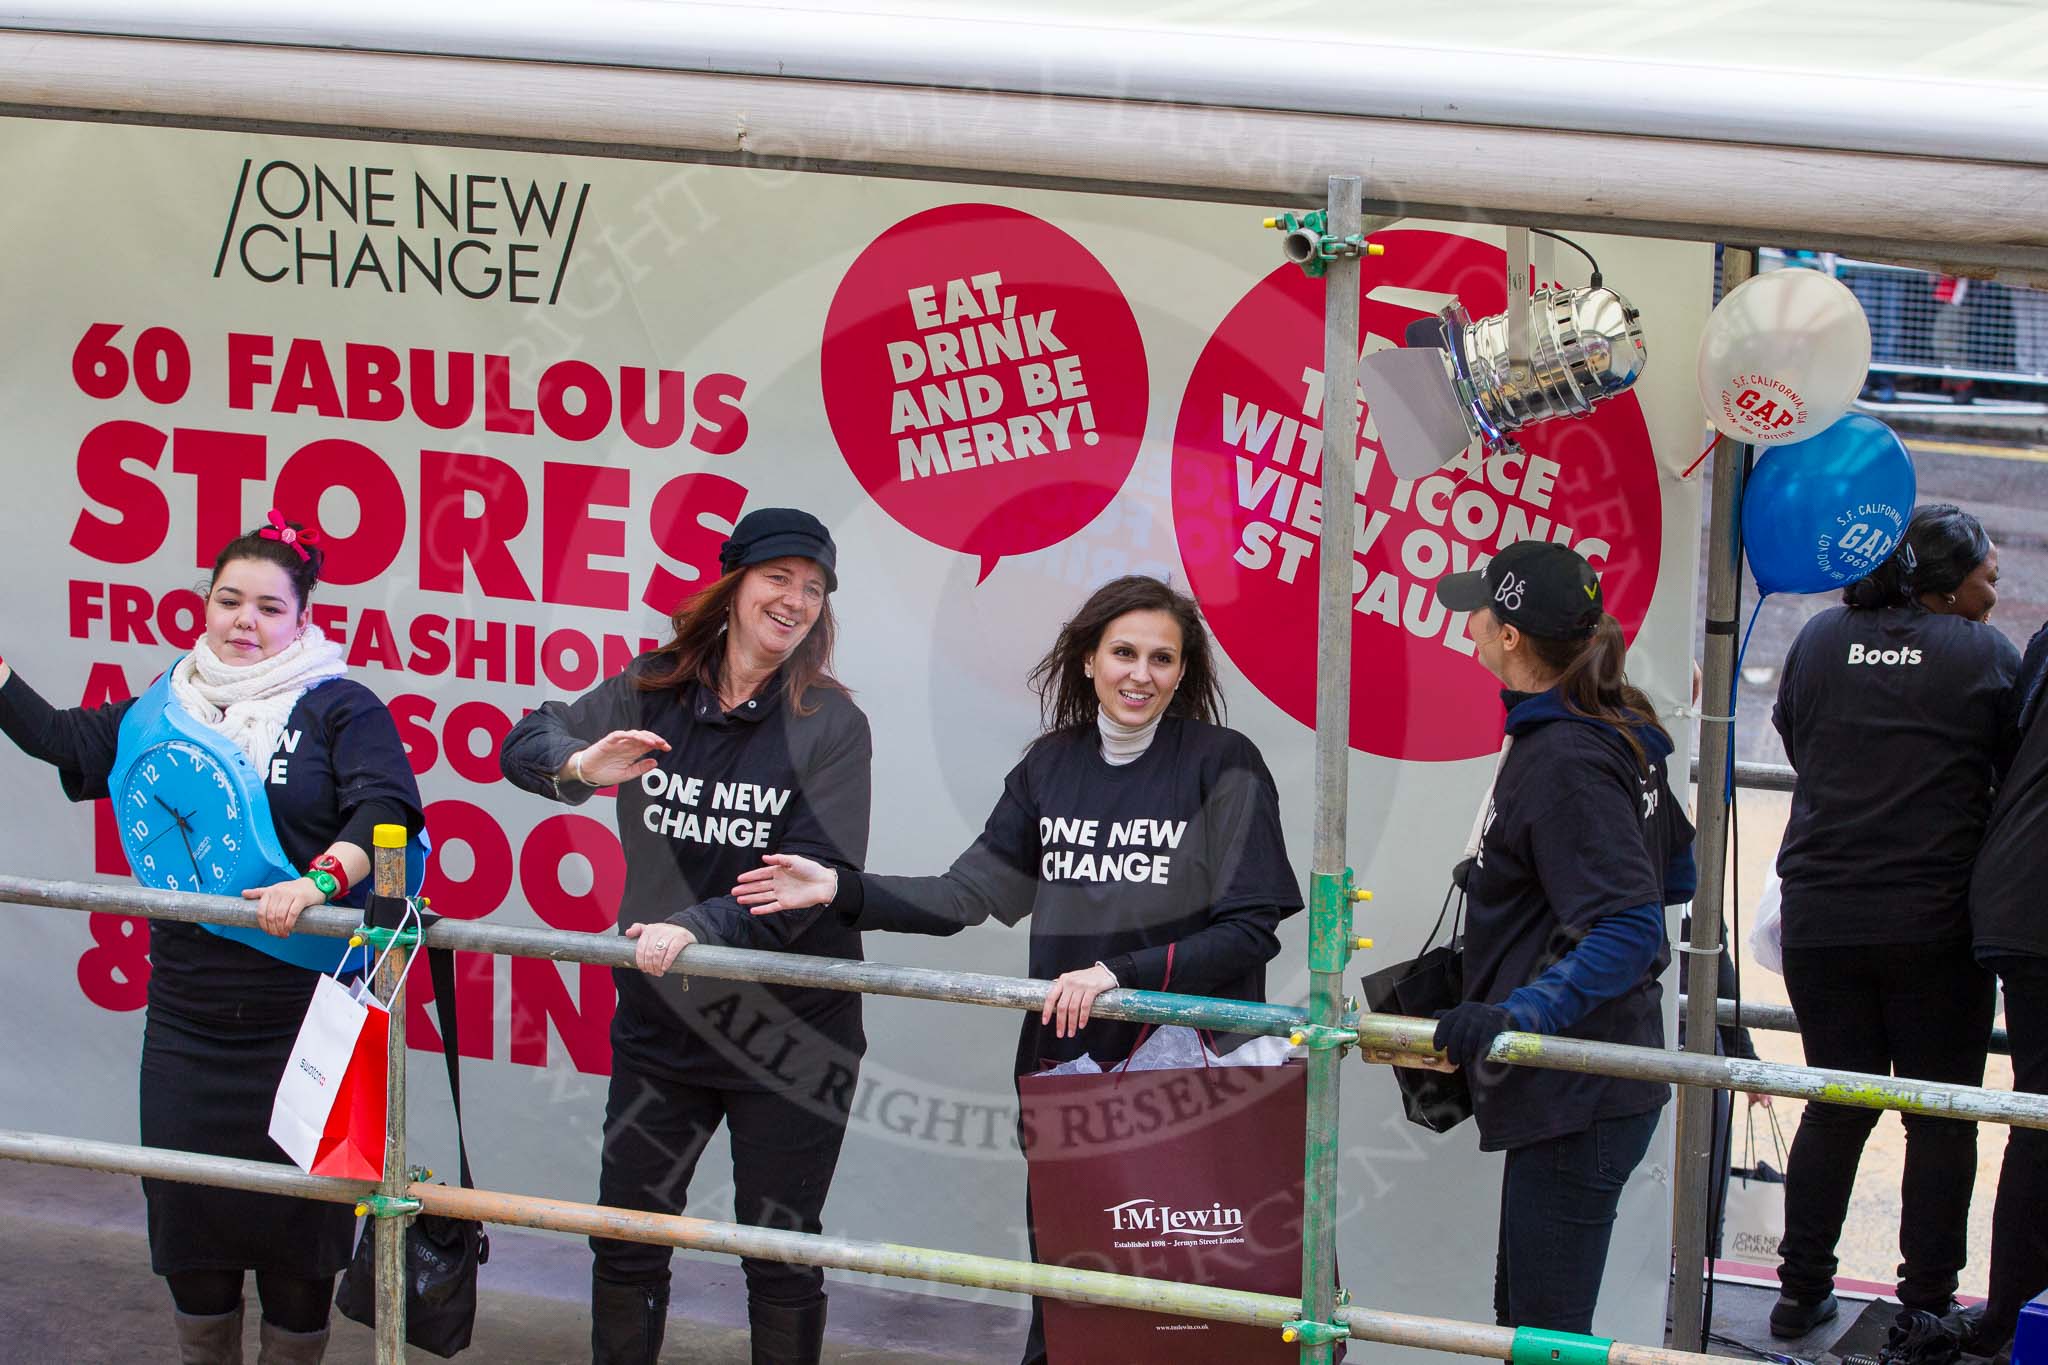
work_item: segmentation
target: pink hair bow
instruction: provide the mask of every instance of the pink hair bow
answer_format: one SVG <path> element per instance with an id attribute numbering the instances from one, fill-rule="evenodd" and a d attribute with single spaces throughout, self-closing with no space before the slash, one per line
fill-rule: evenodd
<path id="1" fill-rule="evenodd" d="M 319 544 L 320 537 L 317 532 L 310 530 L 299 530 L 289 525 L 279 510 L 273 508 L 268 514 L 269 526 L 260 529 L 258 533 L 262 538 L 280 542 L 293 548 L 299 555 L 303 562 L 311 558 L 306 546 Z"/>

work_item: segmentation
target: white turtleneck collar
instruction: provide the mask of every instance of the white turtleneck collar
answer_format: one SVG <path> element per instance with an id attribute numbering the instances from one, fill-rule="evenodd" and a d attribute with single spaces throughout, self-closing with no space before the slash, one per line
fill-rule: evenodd
<path id="1" fill-rule="evenodd" d="M 1104 712 L 1098 709 L 1098 728 L 1100 736 L 1102 757 L 1112 766 L 1122 766 L 1139 758 L 1148 749 L 1164 713 L 1164 708 L 1146 723 L 1136 726 L 1127 726 L 1112 719 Z"/>

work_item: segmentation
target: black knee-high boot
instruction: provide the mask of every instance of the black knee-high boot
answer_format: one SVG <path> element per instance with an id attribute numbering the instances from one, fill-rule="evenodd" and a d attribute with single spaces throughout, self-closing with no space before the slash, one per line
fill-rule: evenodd
<path id="1" fill-rule="evenodd" d="M 591 1322 L 592 1365 L 656 1365 L 663 1343 L 669 1298 L 667 1285 L 617 1284 L 594 1278 L 592 1282 Z"/>
<path id="2" fill-rule="evenodd" d="M 816 1365 L 820 1361 L 827 1314 L 826 1298 L 821 1295 L 815 1302 L 799 1306 L 776 1305 L 749 1298 L 748 1310 L 751 1329 L 752 1365 Z"/>

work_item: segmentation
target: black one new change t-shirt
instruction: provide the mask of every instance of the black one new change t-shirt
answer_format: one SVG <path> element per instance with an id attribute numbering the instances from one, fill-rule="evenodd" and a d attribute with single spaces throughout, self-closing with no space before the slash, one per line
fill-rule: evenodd
<path id="1" fill-rule="evenodd" d="M 1773 718 L 1798 777 L 1777 866 L 1783 885 L 1783 937 L 1788 947 L 1947 942 L 1966 938 L 1968 884 L 1991 804 L 2018 651 L 1996 628 L 1955 615 L 1932 613 L 1915 606 L 1878 609 L 1831 608 L 1806 623 L 1788 655 Z"/>
<path id="2" fill-rule="evenodd" d="M 866 717 L 846 694 L 824 687 L 809 690 L 810 715 L 796 715 L 779 675 L 730 714 L 721 710 L 715 690 L 695 682 L 648 692 L 632 682 L 653 660 L 647 655 L 573 702 L 549 702 L 520 721 L 501 746 L 501 769 L 517 786 L 573 804 L 588 800 L 594 789 L 553 778 L 571 754 L 614 730 L 652 730 L 672 745 L 651 773 L 617 788 L 616 816 L 626 867 L 617 928 L 663 919 L 683 925 L 708 944 L 860 960 L 859 934 L 820 909 L 754 917 L 729 894 L 741 872 L 757 867 L 769 851 L 797 854 L 842 868 L 858 868 L 866 853 L 871 791 L 871 737 Z M 864 1044 L 858 995 L 848 992 L 687 978 L 680 970 L 658 979 L 631 968 L 613 972 L 619 999 L 612 1032 L 614 1050 L 642 1073 L 731 1089 L 831 1089 L 849 1087 Z"/>
<path id="3" fill-rule="evenodd" d="M 1646 768 L 1614 726 L 1570 715 L 1550 692 L 1520 703 L 1508 716 L 1514 743 L 1499 771 L 1479 853 L 1466 881 L 1468 902 L 1464 949 L 1466 999 L 1497 1004 L 1569 953 L 1600 919 L 1623 911 L 1690 896 L 1691 825 L 1669 789 L 1664 766 L 1670 745 L 1656 732 L 1636 731 L 1652 761 Z M 1510 1149 L 1584 1130 L 1596 1120 L 1654 1111 L 1668 1099 L 1668 1087 L 1659 1083 L 1482 1062 L 1469 1075 L 1483 1150 Z M 1664 1044 L 1659 977 L 1670 958 L 1662 945 L 1643 978 L 1566 1029 L 1562 1036 L 1654 1047 Z"/>
<path id="4" fill-rule="evenodd" d="M 1235 730 L 1168 715 L 1143 754 L 1125 766 L 1106 763 L 1094 725 L 1054 733 L 1036 742 L 1005 780 L 1003 794 L 979 838 L 942 877 L 861 876 L 841 889 L 839 908 L 862 928 L 945 934 L 990 918 L 1010 925 L 1030 916 L 1029 974 L 1043 980 L 1104 960 L 1126 986 L 1253 1001 L 1264 999 L 1264 964 L 1278 952 L 1277 922 L 1303 905 L 1279 824 L 1277 790 L 1254 744 Z M 1130 1053 L 1140 1026 L 1096 1018 L 1076 1036 L 1059 1040 L 1034 1012 L 1025 1018 L 1016 1062 L 1019 1075 L 1089 1052 L 1105 1068 Z"/>

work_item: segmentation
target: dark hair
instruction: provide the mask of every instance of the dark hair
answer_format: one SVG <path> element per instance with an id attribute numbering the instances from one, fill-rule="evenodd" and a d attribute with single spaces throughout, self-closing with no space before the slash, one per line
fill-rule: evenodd
<path id="1" fill-rule="evenodd" d="M 720 681 L 729 613 L 743 581 L 755 566 L 744 566 L 728 572 L 700 592 L 684 599 L 671 616 L 672 638 L 655 653 L 656 664 L 634 676 L 634 685 L 641 690 L 656 691 L 681 687 L 692 681 L 716 688 Z M 808 691 L 816 687 L 847 695 L 848 689 L 830 674 L 836 632 L 836 622 L 828 596 L 820 604 L 818 617 L 783 668 L 784 685 L 793 711 L 802 717 L 812 714 L 818 707 L 806 704 Z"/>
<path id="2" fill-rule="evenodd" d="M 285 570 L 292 584 L 299 613 L 305 610 L 318 583 L 325 554 L 319 544 L 296 538 L 307 529 L 300 523 L 287 521 L 283 524 L 295 536 L 291 544 L 283 540 L 276 525 L 265 524 L 231 540 L 218 554 L 207 589 L 209 595 L 223 568 L 230 562 L 244 560 L 269 562 Z"/>
<path id="3" fill-rule="evenodd" d="M 1669 739 L 1648 696 L 1627 681 L 1625 670 L 1626 643 L 1616 618 L 1603 612 L 1592 636 L 1574 640 L 1560 640 L 1523 633 L 1536 659 L 1559 676 L 1555 686 L 1571 713 L 1609 723 L 1625 737 L 1640 764 L 1648 764 L 1645 752 L 1632 729 L 1646 725 Z"/>
<path id="4" fill-rule="evenodd" d="M 1877 569 L 1843 590 L 1843 602 L 1855 609 L 1873 609 L 1902 606 L 1913 603 L 1921 593 L 1947 594 L 1957 589 L 1991 553 L 1991 543 L 1978 518 L 1952 504 L 1940 503 L 1917 507 L 1908 522 L 1898 547 Z"/>
<path id="5" fill-rule="evenodd" d="M 1099 587 L 1064 625 L 1051 648 L 1032 670 L 1028 678 L 1041 703 L 1042 735 L 1096 723 L 1098 703 L 1092 680 L 1086 675 L 1086 663 L 1099 646 L 1105 629 L 1117 618 L 1135 611 L 1160 611 L 1173 617 L 1181 629 L 1183 675 L 1164 713 L 1220 724 L 1226 710 L 1216 674 L 1210 638 L 1194 600 L 1161 580 L 1143 575 L 1126 575 Z"/>

